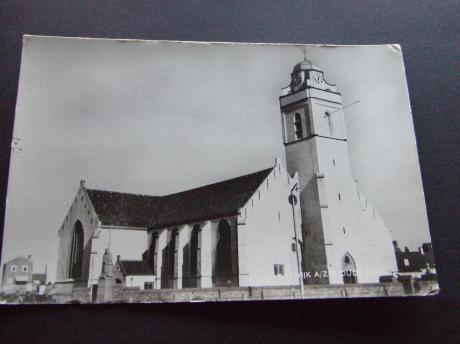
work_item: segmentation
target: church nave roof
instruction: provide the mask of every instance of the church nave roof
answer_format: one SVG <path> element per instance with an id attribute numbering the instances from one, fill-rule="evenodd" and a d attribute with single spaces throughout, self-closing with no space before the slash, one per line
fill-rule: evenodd
<path id="1" fill-rule="evenodd" d="M 90 189 L 86 189 L 97 214 L 103 225 L 130 227 L 148 227 L 156 229 L 200 221 L 220 217 L 236 215 L 238 211 L 249 199 L 274 168 L 270 168 L 235 178 L 184 191 L 164 196 L 151 196 Z"/>

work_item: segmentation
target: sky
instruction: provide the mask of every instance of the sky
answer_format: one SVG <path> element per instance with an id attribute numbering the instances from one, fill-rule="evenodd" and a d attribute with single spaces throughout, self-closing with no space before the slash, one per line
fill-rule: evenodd
<path id="1" fill-rule="evenodd" d="M 11 158 L 2 258 L 2 263 L 19 255 L 32 254 L 36 272 L 42 271 L 46 263 L 51 276 L 56 272 L 57 233 L 83 178 L 88 188 L 152 195 L 164 195 L 246 174 L 272 166 L 276 156 L 284 160 L 279 103 L 280 89 L 289 85 L 292 67 L 304 57 L 304 45 L 230 44 L 152 41 L 105 40 L 26 36 L 24 40 L 13 138 L 19 139 Z M 360 189 L 381 215 L 396 241 L 413 249 L 430 240 L 413 126 L 401 52 L 398 46 L 322 46 L 306 45 L 307 56 L 321 67 L 328 83 L 336 84 L 345 105 L 360 101 L 344 110 L 352 168 Z"/>

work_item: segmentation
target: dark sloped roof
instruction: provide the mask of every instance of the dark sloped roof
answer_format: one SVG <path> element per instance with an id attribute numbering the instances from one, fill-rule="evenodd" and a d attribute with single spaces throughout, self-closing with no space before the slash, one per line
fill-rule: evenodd
<path id="1" fill-rule="evenodd" d="M 272 170 L 272 167 L 258 172 L 182 192 L 162 197 L 158 210 L 155 214 L 150 225 L 154 228 L 162 228 L 202 220 L 233 215 L 237 214 L 238 209 L 242 207 L 265 179 Z"/>
<path id="2" fill-rule="evenodd" d="M 427 267 L 427 262 L 430 268 L 434 268 L 435 267 L 433 259 L 431 259 L 430 255 L 426 255 L 421 253 L 417 251 L 412 251 L 408 252 L 404 251 L 399 251 L 401 252 L 396 252 L 396 258 L 399 272 L 417 272 L 421 271 Z M 404 259 L 408 259 L 409 264 L 407 267 L 404 263 Z"/>
<path id="3" fill-rule="evenodd" d="M 23 256 L 19 256 L 17 257 L 12 259 L 6 262 L 5 265 L 7 265 L 21 262 L 23 263 L 27 263 L 31 264 L 32 262 L 32 261 Z"/>
<path id="4" fill-rule="evenodd" d="M 101 222 L 105 225 L 136 227 L 146 227 L 157 208 L 159 203 L 160 197 L 115 192 L 89 189 L 86 189 L 97 214 Z"/>
<path id="5" fill-rule="evenodd" d="M 213 218 L 236 215 L 239 208 L 243 206 L 269 174 L 273 168 L 264 170 L 224 181 L 165 196 L 148 196 L 89 189 L 87 191 L 100 220 L 105 225 L 143 227 L 162 228 Z"/>
<path id="6" fill-rule="evenodd" d="M 123 276 L 132 275 L 152 275 L 154 274 L 150 266 L 147 261 L 141 260 L 120 260 L 119 263 Z"/>

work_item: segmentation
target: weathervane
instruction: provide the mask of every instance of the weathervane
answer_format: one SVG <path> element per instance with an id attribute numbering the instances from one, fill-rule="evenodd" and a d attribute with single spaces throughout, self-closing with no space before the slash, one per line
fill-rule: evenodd
<path id="1" fill-rule="evenodd" d="M 306 62 L 307 58 L 307 55 L 308 51 L 307 51 L 305 46 L 304 45 L 303 50 L 304 59 Z"/>

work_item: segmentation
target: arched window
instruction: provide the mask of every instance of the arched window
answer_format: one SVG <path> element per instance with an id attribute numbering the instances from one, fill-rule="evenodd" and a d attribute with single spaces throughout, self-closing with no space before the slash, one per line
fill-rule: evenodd
<path id="1" fill-rule="evenodd" d="M 177 263 L 178 249 L 178 241 L 179 237 L 178 234 L 178 230 L 177 228 L 172 231 L 169 245 L 168 260 L 168 278 L 170 281 L 169 286 L 170 288 L 174 287 L 174 281 L 176 274 Z"/>
<path id="2" fill-rule="evenodd" d="M 231 230 L 230 226 L 227 221 L 223 220 L 219 222 L 218 231 L 218 238 L 216 254 L 216 276 L 232 276 L 232 251 L 231 247 L 232 242 L 231 237 Z"/>
<path id="3" fill-rule="evenodd" d="M 199 236 L 201 229 L 200 225 L 196 224 L 193 228 L 191 235 L 190 244 L 190 276 L 193 284 L 195 285 L 197 284 L 193 282 L 195 282 L 198 276 L 198 271 L 199 271 L 198 267 L 199 261 Z"/>
<path id="4" fill-rule="evenodd" d="M 156 275 L 156 268 L 157 254 L 157 250 L 158 244 L 157 246 L 158 238 L 158 234 L 157 232 L 153 232 L 151 238 L 151 240 L 149 248 L 149 263 L 152 268 L 152 269 Z"/>
<path id="5" fill-rule="evenodd" d="M 353 257 L 348 253 L 346 253 L 343 258 L 342 265 L 343 282 L 346 284 L 356 284 L 357 282 L 357 277 L 356 266 Z"/>
<path id="6" fill-rule="evenodd" d="M 68 277 L 71 278 L 77 279 L 82 277 L 83 247 L 84 241 L 84 234 L 82 225 L 80 221 L 77 221 L 73 227 L 71 245 L 70 249 L 69 272 Z"/>
<path id="7" fill-rule="evenodd" d="M 296 112 L 294 116 L 294 123 L 295 137 L 297 140 L 303 138 L 302 119 L 300 113 Z"/>

